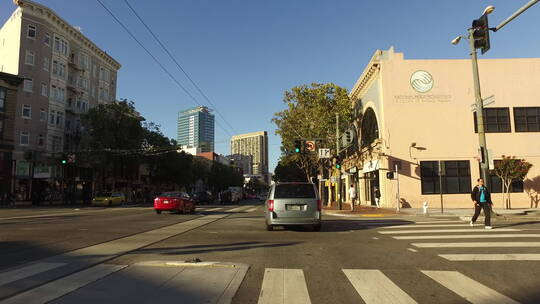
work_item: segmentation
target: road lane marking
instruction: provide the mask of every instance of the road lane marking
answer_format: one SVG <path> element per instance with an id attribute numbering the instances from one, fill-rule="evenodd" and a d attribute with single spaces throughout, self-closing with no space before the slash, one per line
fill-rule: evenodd
<path id="1" fill-rule="evenodd" d="M 408 248 L 406 249 L 412 252 L 416 253 L 419 251 L 417 250 L 412 248 Z"/>
<path id="2" fill-rule="evenodd" d="M 223 207 L 219 207 L 217 208 L 212 208 L 204 210 L 204 211 L 208 212 L 212 212 L 219 211 L 224 209 Z"/>
<path id="3" fill-rule="evenodd" d="M 99 213 L 105 211 L 115 211 L 138 210 L 147 210 L 154 209 L 151 207 L 131 207 L 127 208 L 111 208 L 89 209 L 79 209 L 78 212 L 73 212 L 53 213 L 47 214 L 27 215 L 10 217 L 6 217 L 0 218 L 0 221 L 4 220 L 25 219 L 29 219 L 47 217 L 63 216 L 72 215 L 79 215 L 84 214 Z"/>
<path id="4" fill-rule="evenodd" d="M 258 303 L 261 304 L 311 304 L 304 275 L 302 269 L 286 269 L 266 268 L 265 271 Z"/>
<path id="5" fill-rule="evenodd" d="M 358 293 L 367 304 L 385 304 L 389 303 L 404 304 L 418 303 L 413 299 L 379 270 L 363 269 L 342 269 L 342 270 Z"/>
<path id="6" fill-rule="evenodd" d="M 381 229 L 396 229 L 403 228 L 424 228 L 443 227 L 462 227 L 469 226 L 469 224 L 429 224 L 425 225 L 421 224 L 416 224 L 408 225 L 404 224 L 406 225 L 401 225 L 391 226 L 381 227 Z"/>
<path id="7" fill-rule="evenodd" d="M 378 231 L 378 233 L 383 234 L 407 234 L 430 233 L 445 233 L 468 232 L 502 232 L 521 231 L 520 229 L 508 228 L 499 228 L 494 230 L 478 229 L 441 229 L 419 230 L 410 230 L 388 231 Z"/>
<path id="8" fill-rule="evenodd" d="M 241 212 L 251 207 L 252 206 L 242 206 L 232 209 L 227 210 L 227 212 Z"/>
<path id="9" fill-rule="evenodd" d="M 517 304 L 520 303 L 462 274 L 456 271 L 421 271 L 426 275 L 440 284 L 462 297 L 466 300 L 474 304 L 487 304 L 491 303 L 506 304 Z"/>
<path id="10" fill-rule="evenodd" d="M 451 261 L 540 261 L 540 254 L 523 254 L 511 253 L 509 254 L 439 254 L 438 256 Z"/>
<path id="11" fill-rule="evenodd" d="M 465 221 L 459 220 L 437 220 L 433 221 L 415 221 L 416 224 L 430 224 L 447 223 L 462 223 Z"/>
<path id="12" fill-rule="evenodd" d="M 9 298 L 1 302 L 0 303 L 5 304 L 25 303 L 26 304 L 36 304 L 47 303 L 104 277 L 115 272 L 127 267 L 127 265 L 119 265 L 101 264 L 90 268 L 51 282 Z"/>
<path id="13" fill-rule="evenodd" d="M 427 235 L 421 236 L 417 235 L 409 236 L 393 236 L 394 239 L 409 240 L 434 239 L 466 239 L 489 238 L 539 238 L 540 234 L 477 234 L 473 235 L 463 234 L 461 235 Z"/>
<path id="14" fill-rule="evenodd" d="M 540 242 L 461 242 L 459 243 L 411 243 L 411 245 L 416 247 L 423 248 L 465 248 L 500 247 L 540 247 Z"/>
<path id="15" fill-rule="evenodd" d="M 3 272 L 0 273 L 0 286 L 22 279 L 56 268 L 66 265 L 66 263 L 49 263 L 39 262 L 20 268 L 9 271 Z"/>
<path id="16" fill-rule="evenodd" d="M 258 208 L 259 207 L 255 207 L 251 208 L 245 211 L 248 212 L 253 212 L 257 210 Z"/>

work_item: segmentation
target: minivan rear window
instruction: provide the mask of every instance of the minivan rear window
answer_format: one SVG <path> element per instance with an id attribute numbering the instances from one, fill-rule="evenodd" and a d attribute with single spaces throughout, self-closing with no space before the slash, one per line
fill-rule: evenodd
<path id="1" fill-rule="evenodd" d="M 316 195 L 313 184 L 279 184 L 281 185 L 276 185 L 274 193 L 274 199 L 289 198 L 316 198 Z"/>

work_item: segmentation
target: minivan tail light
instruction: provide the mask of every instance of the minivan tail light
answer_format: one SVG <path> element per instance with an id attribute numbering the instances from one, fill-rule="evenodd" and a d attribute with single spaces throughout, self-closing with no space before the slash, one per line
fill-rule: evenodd
<path id="1" fill-rule="evenodd" d="M 318 200 L 317 201 L 317 211 L 322 211 L 322 203 L 320 199 Z"/>
<path id="2" fill-rule="evenodd" d="M 273 213 L 274 209 L 274 200 L 268 200 L 268 211 L 272 211 Z"/>

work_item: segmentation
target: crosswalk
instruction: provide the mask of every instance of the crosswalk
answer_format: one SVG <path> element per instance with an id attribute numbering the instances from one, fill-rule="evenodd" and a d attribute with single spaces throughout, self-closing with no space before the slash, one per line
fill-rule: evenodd
<path id="1" fill-rule="evenodd" d="M 379 228 L 377 233 L 399 240 L 411 241 L 410 245 L 420 249 L 428 249 L 437 251 L 439 257 L 451 261 L 540 261 L 540 250 L 529 252 L 540 247 L 540 233 L 535 233 L 517 228 L 509 228 L 503 227 L 487 230 L 481 226 L 470 227 L 468 223 L 440 220 L 441 221 L 417 222 L 413 224 L 389 225 Z M 463 253 L 448 252 L 444 250 L 461 249 Z M 486 253 L 482 248 L 490 248 L 493 252 Z"/>
<path id="2" fill-rule="evenodd" d="M 142 280 L 146 278 L 154 284 L 157 279 L 168 283 L 172 277 L 179 282 L 183 282 L 184 290 L 179 289 L 175 292 L 186 292 L 185 296 L 194 299 L 191 303 L 202 303 L 195 299 L 207 299 L 208 287 L 195 290 L 185 285 L 189 282 L 198 286 L 197 281 L 211 280 L 208 276 L 197 270 L 202 267 L 196 267 L 189 270 L 171 272 L 171 267 L 152 273 L 140 271 L 148 266 L 136 266 L 100 264 L 1 300 L 0 304 L 8 304 L 23 303 L 28 304 L 49 303 L 75 303 L 72 299 L 86 300 L 80 303 L 88 303 L 100 299 L 124 299 L 126 290 L 130 290 L 130 297 L 137 298 L 138 289 L 159 293 L 164 290 L 148 288 Z M 354 269 L 346 268 L 339 272 L 350 285 L 343 288 L 351 287 L 358 299 L 355 303 L 378 304 L 396 303 L 401 304 L 412 304 L 422 302 L 417 291 L 400 287 L 401 279 L 391 278 L 382 269 Z M 273 268 L 265 268 L 261 282 L 257 304 L 311 304 L 313 299 L 307 284 L 314 279 L 306 276 L 303 269 Z M 469 277 L 458 271 L 419 269 L 421 270 L 410 269 L 408 273 L 409 278 L 417 274 L 424 277 L 427 282 L 448 290 L 465 301 L 475 304 L 497 303 L 514 304 L 519 302 L 489 286 Z M 212 286 L 228 287 L 232 274 L 227 274 L 222 278 L 228 282 L 221 282 L 219 273 L 211 277 Z M 55 265 L 37 265 L 41 272 L 51 271 Z M 225 267 L 212 267 L 216 271 L 230 273 Z M 238 277 L 238 287 L 246 273 L 242 273 L 242 277 Z M 201 296 L 194 295 L 193 292 L 202 292 Z M 34 270 L 31 275 L 39 275 L 38 271 Z M 174 294 L 180 298 L 182 294 Z M 162 274 L 156 278 L 156 273 Z"/>
<path id="3" fill-rule="evenodd" d="M 249 213 L 254 212 L 260 209 L 260 206 L 246 205 L 244 206 L 239 206 L 234 208 L 220 207 L 197 207 L 196 211 L 205 212 L 245 212 Z"/>

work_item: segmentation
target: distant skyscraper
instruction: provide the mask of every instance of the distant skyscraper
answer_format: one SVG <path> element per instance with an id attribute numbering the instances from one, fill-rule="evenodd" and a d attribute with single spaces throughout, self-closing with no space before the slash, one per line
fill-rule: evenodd
<path id="1" fill-rule="evenodd" d="M 238 154 L 241 155 L 248 155 L 252 157 L 252 174 L 261 175 L 266 179 L 268 172 L 268 137 L 266 131 L 261 131 L 246 134 L 236 135 L 231 138 L 231 154 L 234 155 Z"/>
<path id="2" fill-rule="evenodd" d="M 193 108 L 187 109 L 179 112 L 177 126 L 177 141 L 179 145 L 200 148 L 202 152 L 214 152 L 214 124 L 215 120 L 214 116 L 207 107 L 203 106 Z"/>

